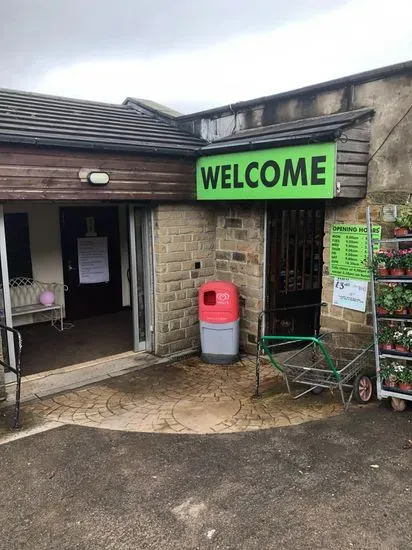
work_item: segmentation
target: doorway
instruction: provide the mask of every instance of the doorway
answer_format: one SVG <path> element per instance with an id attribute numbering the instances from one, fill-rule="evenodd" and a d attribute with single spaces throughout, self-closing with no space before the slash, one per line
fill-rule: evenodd
<path id="1" fill-rule="evenodd" d="M 60 207 L 61 244 L 64 284 L 68 287 L 65 296 L 66 318 L 71 321 L 108 314 L 117 313 L 122 309 L 122 281 L 118 207 L 104 207 L 89 206 L 85 207 Z"/>
<path id="2" fill-rule="evenodd" d="M 268 204 L 267 217 L 267 259 L 266 310 L 281 308 L 286 310 L 268 313 L 266 317 L 266 334 L 312 336 L 319 327 L 319 308 L 292 309 L 298 306 L 320 303 L 322 290 L 323 245 L 325 201 L 275 201 Z"/>
<path id="3" fill-rule="evenodd" d="M 119 204 L 115 205 L 93 204 L 72 205 L 53 203 L 21 203 L 4 206 L 0 205 L 0 267 L 0 314 L 2 322 L 10 326 L 16 325 L 23 336 L 22 366 L 24 375 L 33 374 L 133 351 L 151 351 L 153 330 L 152 309 L 152 271 L 150 212 L 148 206 Z M 66 285 L 66 291 L 55 291 L 56 304 L 61 304 L 65 313 L 63 331 L 56 330 L 42 313 L 14 316 L 13 307 L 25 305 L 26 296 L 34 294 L 26 291 L 31 279 L 47 284 Z M 16 264 L 16 273 L 10 270 L 15 263 L 7 261 L 9 252 L 14 250 L 10 232 L 4 222 L 5 214 L 11 218 L 25 220 L 28 246 L 24 248 L 31 272 L 22 271 L 22 263 Z M 24 273 L 28 282 L 16 292 L 9 293 L 10 272 L 15 278 Z M 3 358 L 9 351 L 12 362 L 13 354 L 13 342 L 3 339 Z"/>

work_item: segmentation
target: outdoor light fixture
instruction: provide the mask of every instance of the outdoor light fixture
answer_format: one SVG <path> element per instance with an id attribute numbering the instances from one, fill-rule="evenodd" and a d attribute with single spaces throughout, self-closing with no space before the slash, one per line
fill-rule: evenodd
<path id="1" fill-rule="evenodd" d="M 102 186 L 107 185 L 109 182 L 110 178 L 108 173 L 104 172 L 93 171 L 87 174 L 87 180 L 91 185 Z"/>

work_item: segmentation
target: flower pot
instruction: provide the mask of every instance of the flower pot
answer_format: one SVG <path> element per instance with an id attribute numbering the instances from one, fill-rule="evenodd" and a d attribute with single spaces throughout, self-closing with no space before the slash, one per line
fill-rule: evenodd
<path id="1" fill-rule="evenodd" d="M 395 227 L 394 232 L 395 237 L 400 238 L 407 237 L 409 234 L 409 228 L 405 227 Z"/>
<path id="2" fill-rule="evenodd" d="M 408 383 L 400 383 L 399 385 L 399 389 L 403 391 L 408 391 L 408 392 L 412 391 L 412 384 Z"/>
<path id="3" fill-rule="evenodd" d="M 382 351 L 392 351 L 394 348 L 393 344 L 380 344 L 379 347 Z"/>
<path id="4" fill-rule="evenodd" d="M 407 348 L 405 346 L 398 344 L 395 345 L 395 350 L 399 352 L 406 353 L 408 352 Z"/>
<path id="5" fill-rule="evenodd" d="M 402 307 L 392 312 L 396 315 L 407 315 L 408 311 L 408 309 L 404 307 Z"/>
<path id="6" fill-rule="evenodd" d="M 412 315 L 412 309 L 410 306 L 408 309 L 408 315 Z"/>
<path id="7" fill-rule="evenodd" d="M 412 267 L 409 267 L 408 269 L 407 267 L 406 274 L 408 277 L 412 277 Z"/>
<path id="8" fill-rule="evenodd" d="M 381 306 L 377 306 L 376 310 L 378 315 L 386 315 L 390 312 L 389 311 Z"/>
<path id="9" fill-rule="evenodd" d="M 397 386 L 397 385 L 396 381 L 384 380 L 382 382 L 384 386 L 393 388 Z"/>
<path id="10" fill-rule="evenodd" d="M 389 276 L 389 269 L 385 267 L 378 267 L 377 269 L 377 273 L 379 277 L 385 277 Z"/>
<path id="11" fill-rule="evenodd" d="M 390 275 L 393 277 L 401 277 L 405 275 L 405 273 L 404 269 L 400 268 L 394 268 L 390 270 Z"/>

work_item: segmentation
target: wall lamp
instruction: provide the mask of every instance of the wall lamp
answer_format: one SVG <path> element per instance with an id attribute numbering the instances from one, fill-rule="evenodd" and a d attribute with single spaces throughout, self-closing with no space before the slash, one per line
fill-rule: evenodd
<path id="1" fill-rule="evenodd" d="M 81 168 L 78 175 L 81 182 L 88 183 L 93 186 L 104 186 L 108 184 L 110 180 L 110 174 L 107 172 L 101 171 L 95 168 Z"/>
<path id="2" fill-rule="evenodd" d="M 90 172 L 87 176 L 87 181 L 92 185 L 99 186 L 103 186 L 108 184 L 110 180 L 110 178 L 109 174 L 105 172 L 101 172 L 93 171 L 94 172 Z"/>

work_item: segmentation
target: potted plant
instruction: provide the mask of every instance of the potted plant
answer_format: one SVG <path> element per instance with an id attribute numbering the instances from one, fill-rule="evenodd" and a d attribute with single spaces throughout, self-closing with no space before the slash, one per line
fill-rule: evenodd
<path id="1" fill-rule="evenodd" d="M 378 331 L 378 336 L 379 348 L 383 351 L 390 351 L 394 349 L 394 329 L 387 325 L 382 325 Z"/>
<path id="2" fill-rule="evenodd" d="M 407 314 L 407 306 L 405 306 L 405 298 L 403 286 L 398 284 L 395 285 L 387 284 L 381 286 L 378 292 L 376 300 L 377 312 L 380 315 L 394 314 L 399 315 L 403 315 Z"/>
<path id="3" fill-rule="evenodd" d="M 412 327 L 409 327 L 404 329 L 403 341 L 403 345 L 404 345 L 407 351 L 407 352 L 412 353 Z"/>
<path id="4" fill-rule="evenodd" d="M 374 253 L 373 259 L 371 264 L 369 267 L 374 273 L 380 277 L 387 277 L 390 273 L 389 269 L 389 265 L 392 254 L 392 252 L 388 250 L 379 250 Z"/>
<path id="5" fill-rule="evenodd" d="M 405 306 L 407 307 L 408 314 L 411 315 L 412 315 L 412 287 L 410 286 L 405 286 L 404 291 Z"/>
<path id="6" fill-rule="evenodd" d="M 405 206 L 399 209 L 399 213 L 395 221 L 396 225 L 394 231 L 395 237 L 399 238 L 406 237 L 410 234 L 412 223 L 412 212 L 410 207 Z"/>
<path id="7" fill-rule="evenodd" d="M 410 249 L 405 249 L 400 251 L 401 256 L 402 254 L 403 262 L 403 266 L 408 277 L 412 277 L 412 248 L 408 248 Z"/>
<path id="8" fill-rule="evenodd" d="M 406 366 L 405 366 L 401 372 L 397 375 L 397 378 L 400 390 L 409 392 L 412 391 L 412 369 Z"/>
<path id="9" fill-rule="evenodd" d="M 402 285 L 398 284 L 393 287 L 394 308 L 392 312 L 393 314 L 402 316 L 407 315 L 408 311 L 407 304 L 407 298 L 405 295 L 405 289 Z"/>
<path id="10" fill-rule="evenodd" d="M 405 331 L 403 330 L 395 330 L 393 334 L 393 341 L 395 345 L 395 350 L 401 353 L 406 353 L 408 350 L 404 344 Z"/>
<path id="11" fill-rule="evenodd" d="M 389 387 L 396 387 L 397 383 L 397 378 L 394 367 L 395 364 L 391 361 L 386 362 L 382 361 L 379 370 L 382 382 L 382 385 Z"/>
<path id="12" fill-rule="evenodd" d="M 391 255 L 388 260 L 388 266 L 390 269 L 390 275 L 393 277 L 401 277 L 405 275 L 404 264 L 404 260 L 403 255 L 401 255 L 399 251 L 394 251 Z"/>
<path id="13" fill-rule="evenodd" d="M 393 294 L 392 290 L 390 286 L 385 284 L 380 286 L 376 298 L 376 306 L 377 314 L 382 315 L 386 315 L 393 311 L 394 303 Z"/>

